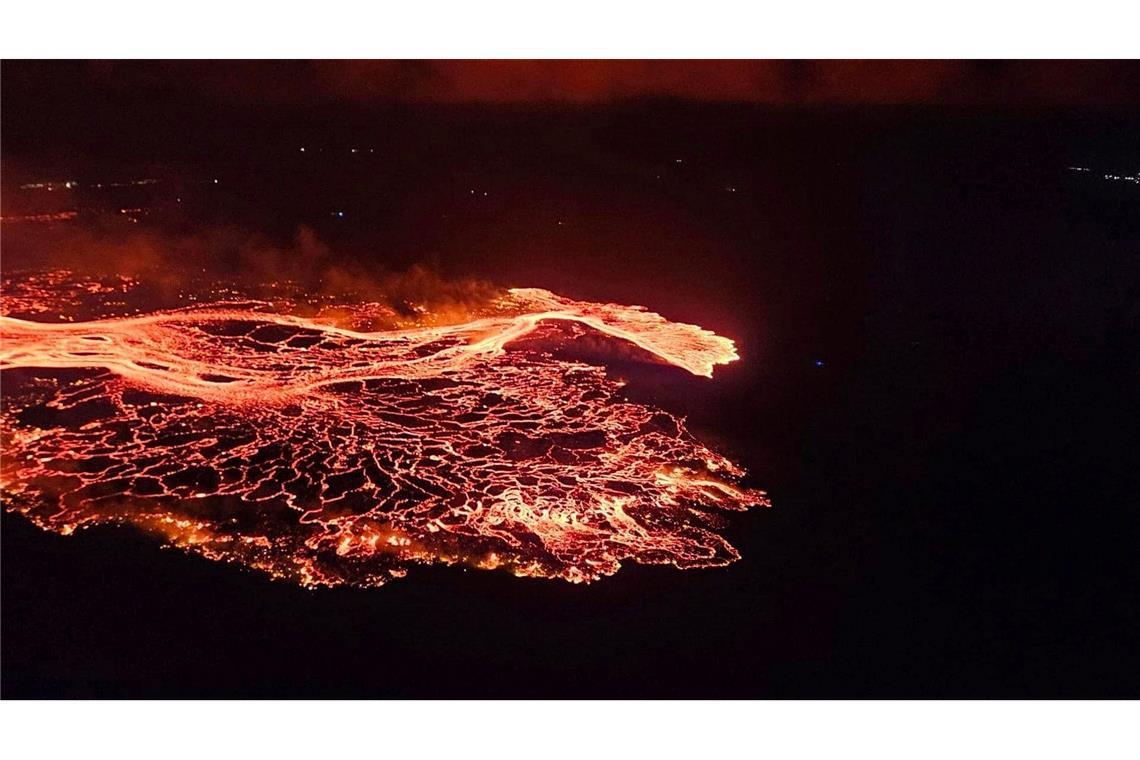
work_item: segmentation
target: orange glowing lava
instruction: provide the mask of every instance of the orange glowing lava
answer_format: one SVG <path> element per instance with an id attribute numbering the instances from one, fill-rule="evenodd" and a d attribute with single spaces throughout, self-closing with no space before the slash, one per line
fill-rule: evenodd
<path id="1" fill-rule="evenodd" d="M 418 563 L 452 563 L 583 583 L 615 573 L 623 560 L 690 568 L 725 565 L 740 556 L 715 530 L 722 522 L 715 512 L 768 504 L 762 492 L 741 487 L 742 470 L 695 439 L 678 417 L 626 399 L 602 366 L 562 357 L 552 346 L 587 334 L 622 343 L 696 375 L 711 377 L 714 367 L 738 359 L 732 341 L 692 325 L 673 323 L 643 308 L 572 301 L 540 289 L 513 289 L 460 323 L 375 330 L 360 328 L 393 317 L 378 304 L 341 303 L 306 317 L 293 315 L 278 302 L 214 298 L 191 307 L 130 314 L 129 293 L 137 283 L 86 281 L 58 272 L 7 284 L 0 326 L 0 369 L 4 370 L 2 486 L 6 505 L 45 529 L 63 533 L 99 523 L 129 524 L 205 557 L 239 563 L 307 586 L 380 585 Z M 83 321 L 33 321 L 13 315 L 77 319 L 78 293 L 97 305 Z"/>

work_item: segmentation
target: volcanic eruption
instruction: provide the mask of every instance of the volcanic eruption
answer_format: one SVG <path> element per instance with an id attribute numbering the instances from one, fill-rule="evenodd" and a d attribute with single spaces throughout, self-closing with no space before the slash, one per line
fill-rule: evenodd
<path id="1" fill-rule="evenodd" d="M 401 315 L 382 302 L 313 300 L 294 294 L 269 298 L 230 288 L 203 288 L 179 308 L 145 308 L 145 283 L 126 277 L 96 279 L 56 270 L 5 277 L 0 353 L 4 381 L 2 482 L 5 507 L 58 534 L 103 523 L 131 525 L 173 546 L 310 586 L 380 586 L 418 564 L 455 564 L 582 583 L 615 573 L 623 561 L 693 568 L 727 565 L 740 555 L 716 530 L 724 523 L 718 512 L 769 504 L 763 492 L 741 486 L 742 469 L 695 438 L 676 415 L 628 400 L 600 363 L 565 356 L 555 345 L 586 334 L 632 346 L 644 355 L 702 377 L 738 358 L 732 341 L 694 325 L 675 323 L 640 307 L 570 300 L 541 289 L 509 289 L 463 318 L 437 323 L 423 306 Z"/>

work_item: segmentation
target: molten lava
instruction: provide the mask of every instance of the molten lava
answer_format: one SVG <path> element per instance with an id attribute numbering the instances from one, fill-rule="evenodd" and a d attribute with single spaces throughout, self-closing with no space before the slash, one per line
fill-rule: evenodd
<path id="1" fill-rule="evenodd" d="M 94 524 L 130 524 L 205 557 L 239 563 L 307 586 L 380 585 L 418 563 L 456 563 L 582 583 L 615 573 L 623 560 L 690 568 L 725 565 L 740 556 L 715 530 L 723 522 L 714 512 L 768 504 L 762 492 L 740 487 L 741 469 L 694 438 L 677 417 L 626 399 L 602 366 L 567 358 L 551 346 L 589 333 L 623 343 L 696 375 L 711 376 L 715 366 L 738 359 L 732 342 L 695 326 L 673 323 L 643 308 L 573 301 L 539 289 L 512 289 L 463 322 L 431 327 L 422 307 L 410 325 L 377 330 L 370 326 L 400 322 L 398 313 L 378 303 L 325 303 L 310 316 L 297 316 L 297 303 L 236 298 L 236 290 L 216 291 L 191 307 L 131 312 L 135 281 L 86 280 L 58 271 L 5 283 L 0 369 L 4 370 L 2 483 L 6 508 L 21 512 L 42 528 L 66 534 Z"/>

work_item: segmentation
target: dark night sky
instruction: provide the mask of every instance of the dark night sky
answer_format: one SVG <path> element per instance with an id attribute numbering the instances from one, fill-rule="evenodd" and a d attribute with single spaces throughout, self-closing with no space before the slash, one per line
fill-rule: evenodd
<path id="1" fill-rule="evenodd" d="M 666 98 L 772 104 L 906 104 L 1020 107 L 1135 106 L 1140 98 L 1140 73 L 1132 63 L 1107 61 L 891 61 L 818 60 L 806 61 L 487 60 L 479 61 L 193 61 L 7 62 L 4 68 L 5 97 L 15 102 L 39 98 L 41 107 L 56 99 L 148 98 L 176 93 L 255 108 L 275 104 L 365 104 L 394 100 L 440 102 L 521 103 L 558 102 L 603 103 L 630 98 Z"/>
<path id="2" fill-rule="evenodd" d="M 404 61 L 34 61 L 8 60 L 0 70 L 5 108 L 0 116 L 5 168 L 21 168 L 21 159 L 30 158 L 40 169 L 58 162 L 67 167 L 101 154 L 150 153 L 171 158 L 208 138 L 219 144 L 247 127 L 261 134 L 310 127 L 323 131 L 375 125 L 381 116 L 416 106 L 534 109 L 619 106 L 637 103 L 748 105 L 771 109 L 854 109 L 878 107 L 945 108 L 958 112 L 1043 113 L 1062 111 L 1094 113 L 1129 112 L 1140 106 L 1140 66 L 1128 61 L 896 61 L 802 60 L 798 61 L 568 60 Z"/>

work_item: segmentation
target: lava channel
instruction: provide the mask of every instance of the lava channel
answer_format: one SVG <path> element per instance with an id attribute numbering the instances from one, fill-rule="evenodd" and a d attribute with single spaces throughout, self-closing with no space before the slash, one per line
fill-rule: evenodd
<path id="1" fill-rule="evenodd" d="M 727 565 L 740 556 L 720 534 L 724 511 L 769 504 L 763 492 L 741 486 L 742 469 L 691 436 L 680 418 L 626 398 L 602 365 L 561 356 L 543 336 L 587 334 L 633 346 L 641 353 L 703 377 L 738 357 L 731 341 L 693 325 L 673 323 L 640 307 L 573 301 L 539 289 L 512 289 L 464 322 L 371 330 L 357 326 L 394 313 L 377 304 L 339 304 L 334 311 L 350 320 L 298 316 L 273 301 L 197 298 L 194 306 L 134 313 L 126 307 L 136 282 L 100 283 L 57 272 L 6 284 L 0 328 L 0 365 L 4 380 L 0 476 L 5 508 L 20 513 L 42 528 L 62 534 L 100 524 L 129 524 L 173 546 L 309 586 L 379 586 L 418 564 L 453 564 L 586 583 L 617 572 L 623 561 L 700 568 Z M 38 318 L 71 308 L 58 322 Z"/>

